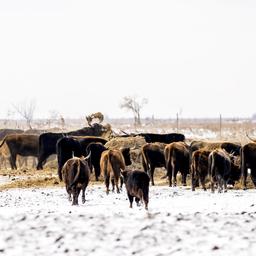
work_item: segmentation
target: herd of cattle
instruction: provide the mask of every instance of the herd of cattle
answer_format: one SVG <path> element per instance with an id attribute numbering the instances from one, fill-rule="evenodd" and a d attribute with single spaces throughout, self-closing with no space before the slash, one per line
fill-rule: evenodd
<path id="1" fill-rule="evenodd" d="M 170 186 L 177 186 L 177 173 L 180 172 L 182 179 L 182 185 L 186 186 L 187 174 L 191 176 L 191 185 L 193 192 L 199 184 L 206 190 L 206 181 L 209 177 L 212 193 L 217 186 L 219 192 L 227 190 L 227 184 L 233 184 L 241 179 L 244 189 L 247 188 L 248 169 L 250 169 L 251 180 L 256 188 L 256 141 L 244 145 L 226 141 L 218 142 L 192 141 L 189 145 L 185 141 L 185 135 L 178 133 L 159 134 L 149 133 L 130 134 L 113 136 L 110 125 L 103 125 L 95 123 L 89 127 L 65 133 L 44 132 L 40 134 L 29 134 L 16 130 L 1 130 L 0 135 L 0 158 L 8 157 L 12 170 L 17 168 L 16 161 L 17 156 L 32 156 L 38 158 L 37 169 L 41 171 L 49 156 L 57 154 L 59 180 L 64 180 L 69 196 L 73 195 L 73 204 L 78 204 L 78 196 L 82 189 L 82 202 L 85 202 L 85 190 L 88 184 L 91 170 L 94 170 L 96 181 L 102 174 L 106 188 L 108 194 L 111 181 L 113 191 L 119 192 L 124 182 L 126 187 L 131 208 L 134 196 L 136 202 L 143 201 L 147 209 L 148 201 L 149 181 L 154 186 L 154 170 L 158 167 L 165 167 Z M 122 147 L 118 149 L 111 149 L 104 146 L 108 141 L 117 137 L 134 137 L 139 136 L 145 138 L 145 144 L 140 148 L 141 170 L 132 170 L 128 167 L 132 164 L 130 154 L 133 148 L 127 147 Z"/>

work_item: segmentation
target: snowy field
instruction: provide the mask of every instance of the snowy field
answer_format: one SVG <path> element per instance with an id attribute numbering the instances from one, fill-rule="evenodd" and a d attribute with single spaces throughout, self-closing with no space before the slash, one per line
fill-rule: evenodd
<path id="1" fill-rule="evenodd" d="M 125 190 L 120 194 L 111 193 L 107 196 L 104 191 L 104 186 L 93 186 L 87 187 L 86 202 L 83 206 L 80 197 L 79 206 L 72 206 L 68 200 L 64 188 L 32 189 L 15 189 L 1 192 L 0 203 L 0 255 L 123 255 L 251 255 L 255 255 L 256 251 L 256 190 L 239 191 L 231 190 L 223 194 L 206 192 L 199 190 L 193 193 L 188 189 L 179 187 L 173 188 L 160 186 L 150 187 L 149 212 L 144 210 L 143 206 L 130 209 Z"/>

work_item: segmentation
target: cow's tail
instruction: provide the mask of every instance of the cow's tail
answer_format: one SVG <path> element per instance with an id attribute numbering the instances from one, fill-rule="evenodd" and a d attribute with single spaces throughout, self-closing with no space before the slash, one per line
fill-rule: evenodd
<path id="1" fill-rule="evenodd" d="M 6 140 L 7 136 L 6 135 L 0 145 L 0 149 L 2 147 Z"/>
<path id="2" fill-rule="evenodd" d="M 78 180 L 80 174 L 80 170 L 81 166 L 80 167 L 81 162 L 80 164 L 80 159 L 77 159 L 76 164 L 76 173 L 74 178 L 71 184 L 70 183 L 70 188 L 75 185 L 75 184 Z"/>

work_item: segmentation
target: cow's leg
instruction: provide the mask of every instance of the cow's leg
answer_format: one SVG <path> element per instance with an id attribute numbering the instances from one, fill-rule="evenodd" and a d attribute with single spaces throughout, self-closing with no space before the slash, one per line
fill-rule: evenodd
<path id="1" fill-rule="evenodd" d="M 156 185 L 154 183 L 154 171 L 155 167 L 154 166 L 150 166 L 149 171 L 151 182 L 152 186 Z"/>
<path id="2" fill-rule="evenodd" d="M 96 181 L 99 181 L 100 171 L 100 167 L 98 164 L 94 166 L 95 178 Z"/>
<path id="3" fill-rule="evenodd" d="M 217 177 L 218 191 L 220 194 L 222 192 L 223 188 L 223 180 L 221 176 L 219 174 Z"/>
<path id="4" fill-rule="evenodd" d="M 172 187 L 172 167 L 170 166 L 168 166 L 167 170 L 167 174 L 169 182 L 169 186 Z"/>
<path id="5" fill-rule="evenodd" d="M 112 188 L 112 192 L 114 192 L 115 188 L 115 184 L 114 177 L 112 177 L 111 180 Z"/>
<path id="6" fill-rule="evenodd" d="M 78 205 L 78 198 L 80 191 L 80 189 L 75 187 L 73 187 L 72 191 L 73 197 L 73 201 L 72 205 Z"/>
<path id="7" fill-rule="evenodd" d="M 84 205 L 85 201 L 85 193 L 86 187 L 87 186 L 83 185 L 82 190 L 82 202 Z"/>
<path id="8" fill-rule="evenodd" d="M 120 176 L 120 189 L 122 192 L 122 189 L 124 181 L 122 176 Z"/>
<path id="9" fill-rule="evenodd" d="M 214 189 L 215 181 L 214 177 L 211 177 L 211 192 L 214 193 Z"/>
<path id="10" fill-rule="evenodd" d="M 191 169 L 191 185 L 192 191 L 195 191 L 196 184 L 196 180 L 195 169 L 193 166 Z"/>
<path id="11" fill-rule="evenodd" d="M 71 201 L 72 201 L 71 194 L 71 190 L 67 184 L 66 186 L 66 190 L 68 194 L 68 200 Z"/>
<path id="12" fill-rule="evenodd" d="M 17 155 L 15 154 L 11 154 L 10 156 L 10 160 L 11 168 L 13 169 L 17 169 L 16 163 L 16 159 Z"/>
<path id="13" fill-rule="evenodd" d="M 242 177 L 243 189 L 246 190 L 247 188 L 247 184 L 246 183 L 248 172 L 247 167 L 242 168 L 245 170 L 242 170 Z"/>
<path id="14" fill-rule="evenodd" d="M 206 177 L 202 177 L 201 175 L 200 180 L 200 181 L 202 185 L 203 190 L 206 191 L 206 187 L 205 182 Z"/>
<path id="15" fill-rule="evenodd" d="M 110 179 L 109 175 L 105 175 L 104 177 L 106 188 L 106 194 L 109 194 L 109 187 Z"/>
<path id="16" fill-rule="evenodd" d="M 119 184 L 119 176 L 116 174 L 115 173 L 114 179 L 117 192 L 118 193 L 120 193 Z"/>
<path id="17" fill-rule="evenodd" d="M 76 205 L 78 205 L 78 200 L 81 189 L 80 187 L 76 189 Z"/>
<path id="18" fill-rule="evenodd" d="M 143 200 L 145 205 L 145 209 L 148 210 L 148 200 L 149 202 L 148 194 L 149 190 L 148 192 L 148 188 L 144 188 L 143 191 Z"/>
<path id="19" fill-rule="evenodd" d="M 225 180 L 223 181 L 224 185 L 224 192 L 227 192 L 227 181 Z"/>
<path id="20" fill-rule="evenodd" d="M 46 161 L 49 156 L 50 155 L 40 154 L 38 157 L 37 171 L 38 170 L 43 170 L 43 166 L 46 162 Z"/>
<path id="21" fill-rule="evenodd" d="M 251 167 L 251 171 L 250 176 L 252 182 L 255 188 L 256 188 L 256 169 L 253 167 Z"/>
<path id="22" fill-rule="evenodd" d="M 176 186 L 177 186 L 177 175 L 178 171 L 176 166 L 175 163 L 173 169 L 172 167 L 173 171 L 173 185 Z"/>
<path id="23" fill-rule="evenodd" d="M 135 201 L 138 207 L 139 205 L 140 207 L 140 199 L 136 197 L 135 196 Z"/>
<path id="24" fill-rule="evenodd" d="M 187 172 L 185 170 L 182 174 L 182 185 L 184 186 L 188 185 L 186 183 Z"/>
<path id="25" fill-rule="evenodd" d="M 130 204 L 130 208 L 132 208 L 133 199 L 133 195 L 132 197 L 128 192 L 128 197 Z"/>

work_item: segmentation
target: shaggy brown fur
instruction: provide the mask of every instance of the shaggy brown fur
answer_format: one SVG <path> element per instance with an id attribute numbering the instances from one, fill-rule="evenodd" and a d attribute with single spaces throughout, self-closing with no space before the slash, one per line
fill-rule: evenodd
<path id="1" fill-rule="evenodd" d="M 139 201 L 144 202 L 145 208 L 147 210 L 148 210 L 149 192 L 149 183 L 150 179 L 147 173 L 137 170 L 130 171 L 132 170 L 126 170 L 121 172 L 124 178 L 124 182 L 126 187 L 128 198 L 130 202 L 130 208 L 132 208 L 133 198 L 135 197 L 136 204 L 139 205 Z"/>
<path id="2" fill-rule="evenodd" d="M 164 150 L 165 162 L 166 163 L 167 175 L 169 179 L 169 186 L 173 186 L 172 185 L 176 186 L 177 182 L 177 178 L 176 178 L 178 171 L 180 171 L 182 176 L 182 185 L 186 186 L 186 178 L 188 173 L 189 175 L 189 147 L 186 143 L 182 142 L 174 142 L 167 145 Z"/>
<path id="3" fill-rule="evenodd" d="M 121 169 L 124 170 L 125 168 L 125 161 L 123 156 L 120 150 L 107 150 L 102 152 L 100 161 L 100 165 L 101 173 L 104 178 L 104 180 L 106 187 L 106 192 L 108 195 L 109 191 L 109 183 L 111 178 L 112 186 L 112 190 L 113 192 L 116 185 L 117 194 L 118 193 L 120 193 L 119 186 L 119 182 Z M 121 181 L 121 189 L 122 187 L 122 179 Z"/>
<path id="4" fill-rule="evenodd" d="M 78 205 L 78 199 L 81 189 L 82 191 L 82 203 L 85 203 L 85 191 L 87 186 L 89 182 L 90 173 L 90 169 L 88 163 L 85 159 L 84 157 L 78 158 L 79 157 L 76 157 L 69 159 L 64 165 L 62 169 L 62 176 L 66 186 L 66 190 L 69 196 L 69 200 L 72 201 L 71 194 L 73 197 L 72 205 Z"/>
<path id="5" fill-rule="evenodd" d="M 191 166 L 191 175 L 192 191 L 195 191 L 196 184 L 198 184 L 199 180 L 204 190 L 206 190 L 205 182 L 208 174 L 208 157 L 211 152 L 210 150 L 200 149 L 195 151 L 194 151 L 192 155 Z"/>

